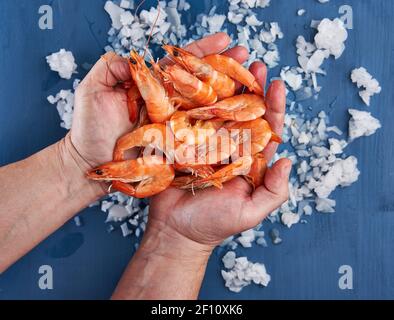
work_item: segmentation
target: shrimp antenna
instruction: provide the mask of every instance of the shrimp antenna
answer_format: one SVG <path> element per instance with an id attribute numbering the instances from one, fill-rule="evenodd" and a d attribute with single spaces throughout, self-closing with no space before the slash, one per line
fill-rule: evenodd
<path id="1" fill-rule="evenodd" d="M 114 54 L 112 55 L 109 60 L 106 55 L 103 55 L 102 58 L 106 63 L 107 68 L 106 69 L 106 77 L 105 75 L 106 83 L 107 87 L 108 85 L 108 74 L 110 73 L 114 79 L 116 79 L 118 83 L 116 84 L 115 85 L 115 86 L 123 81 L 117 79 L 111 68 L 110 64 L 112 60 L 116 55 L 116 53 L 112 53 Z"/>
<path id="2" fill-rule="evenodd" d="M 169 60 L 171 63 L 176 64 L 176 62 L 172 57 L 171 55 L 167 53 L 168 54 L 166 54 L 164 59 L 167 60 Z M 168 44 L 168 43 L 165 38 L 164 40 L 163 38 L 162 43 L 163 46 Z"/>
<path id="3" fill-rule="evenodd" d="M 144 51 L 144 56 L 145 56 L 146 52 L 150 58 L 150 60 L 154 60 L 154 58 L 150 50 L 148 49 L 146 49 L 145 53 Z"/>
<path id="4" fill-rule="evenodd" d="M 138 5 L 135 11 L 134 17 L 136 20 L 138 12 L 138 11 L 143 4 L 144 4 L 146 0 L 142 0 Z"/>
<path id="5" fill-rule="evenodd" d="M 187 72 L 191 74 L 193 74 L 189 68 L 188 67 L 186 63 L 184 62 L 183 57 L 181 57 L 182 65 L 184 69 L 186 69 Z"/>
<path id="6" fill-rule="evenodd" d="M 145 58 L 146 52 L 148 51 L 148 47 L 153 34 L 153 31 L 155 27 L 156 26 L 161 13 L 160 7 L 160 3 L 159 0 L 158 1 L 158 5 L 157 7 L 158 13 L 153 25 L 152 25 L 149 36 L 145 45 L 145 49 L 143 57 Z"/>

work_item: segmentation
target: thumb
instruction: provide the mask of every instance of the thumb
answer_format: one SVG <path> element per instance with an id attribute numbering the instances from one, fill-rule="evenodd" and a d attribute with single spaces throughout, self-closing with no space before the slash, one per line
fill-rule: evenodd
<path id="1" fill-rule="evenodd" d="M 113 52 L 109 52 L 102 56 L 99 60 L 90 71 L 87 77 L 93 82 L 107 87 L 112 87 L 116 85 L 120 81 L 126 81 L 131 80 L 131 75 L 128 63 L 126 59 L 117 55 Z"/>
<path id="2" fill-rule="evenodd" d="M 289 194 L 288 186 L 289 176 L 291 170 L 292 164 L 289 159 L 279 159 L 272 167 L 268 169 L 264 178 L 264 183 L 262 186 L 255 190 L 251 197 L 251 203 L 246 213 L 249 226 L 247 227 L 251 228 L 258 224 L 272 212 L 279 207 L 286 201 L 288 200 Z"/>

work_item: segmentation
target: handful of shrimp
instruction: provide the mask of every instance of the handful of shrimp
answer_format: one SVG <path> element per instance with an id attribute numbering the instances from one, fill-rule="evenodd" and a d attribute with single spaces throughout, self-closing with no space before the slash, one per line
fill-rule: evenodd
<path id="1" fill-rule="evenodd" d="M 92 180 L 112 182 L 111 188 L 137 198 L 149 197 L 159 193 L 172 186 L 180 189 L 194 190 L 212 187 L 222 188 L 223 184 L 241 175 L 255 188 L 259 187 L 262 183 L 267 164 L 262 153 L 270 141 L 281 143 L 281 139 L 272 130 L 268 122 L 263 119 L 267 107 L 264 98 L 264 91 L 251 73 L 234 59 L 221 55 L 212 55 L 201 59 L 182 49 L 165 44 L 164 49 L 175 64 L 163 66 L 151 61 L 152 68 L 148 67 L 143 57 L 132 50 L 128 61 L 133 82 L 128 87 L 128 107 L 131 120 L 134 124 L 134 130 L 119 139 L 114 150 L 113 162 L 107 163 L 89 171 L 86 176 Z M 249 89 L 247 94 L 236 94 L 236 85 L 237 81 Z M 139 148 L 139 157 L 135 159 L 128 159 L 127 152 L 134 148 Z"/>

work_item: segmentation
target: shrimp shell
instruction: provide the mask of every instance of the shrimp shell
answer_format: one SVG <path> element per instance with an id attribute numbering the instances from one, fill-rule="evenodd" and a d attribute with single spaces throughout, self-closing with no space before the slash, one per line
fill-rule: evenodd
<path id="1" fill-rule="evenodd" d="M 210 85 L 216 93 L 219 100 L 221 100 L 233 96 L 235 93 L 235 81 L 225 74 L 216 70 L 208 63 L 185 50 L 177 47 L 168 45 L 164 45 L 163 48 L 166 52 L 170 54 L 173 59 L 186 70 L 193 74 L 199 79 L 204 82 Z"/>
<path id="2" fill-rule="evenodd" d="M 222 120 L 245 122 L 246 121 L 254 120 L 263 116 L 266 111 L 266 105 L 263 97 L 252 94 L 242 94 L 222 100 L 213 105 L 205 107 L 193 109 L 188 111 L 188 115 L 193 118 L 203 120 L 208 120 L 218 118 Z"/>
<path id="3" fill-rule="evenodd" d="M 149 197 L 167 189 L 171 184 L 175 176 L 174 170 L 172 166 L 164 163 L 163 158 L 156 156 L 149 156 L 132 160 L 128 160 L 108 163 L 93 169 L 87 173 L 87 178 L 98 181 L 114 181 L 112 187 L 130 196 L 141 198 Z"/>
<path id="4" fill-rule="evenodd" d="M 143 58 L 133 51 L 130 54 L 129 64 L 132 77 L 137 86 L 142 97 L 144 99 L 150 120 L 154 123 L 161 123 L 167 121 L 175 111 L 174 106 L 169 97 L 165 89 L 158 79 L 155 78 L 148 67 L 147 67 Z"/>
<path id="5" fill-rule="evenodd" d="M 223 73 L 236 80 L 247 87 L 250 91 L 262 96 L 264 96 L 264 91 L 252 73 L 235 60 L 230 57 L 223 55 L 216 54 L 214 55 L 210 55 L 203 58 L 203 62 L 204 61 L 212 66 L 216 70 Z"/>
<path id="6" fill-rule="evenodd" d="M 174 88 L 184 97 L 188 99 L 197 105 L 210 105 L 215 103 L 218 99 L 217 94 L 210 85 L 203 82 L 196 77 L 177 65 L 170 66 L 166 66 L 165 69 L 162 73 L 165 79 L 173 84 Z"/>

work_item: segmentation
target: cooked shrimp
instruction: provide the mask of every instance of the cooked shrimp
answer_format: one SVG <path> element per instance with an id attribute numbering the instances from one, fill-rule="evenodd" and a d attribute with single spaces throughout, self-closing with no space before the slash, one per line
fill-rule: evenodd
<path id="1" fill-rule="evenodd" d="M 214 104 L 217 100 L 217 94 L 210 85 L 203 82 L 196 77 L 177 65 L 173 65 L 169 66 L 166 66 L 164 70 L 161 71 L 165 80 L 173 84 L 174 88 L 184 97 L 188 99 L 197 105 L 209 105 Z"/>
<path id="2" fill-rule="evenodd" d="M 256 189 L 262 185 L 263 185 L 265 173 L 267 169 L 267 162 L 263 155 L 260 153 L 253 156 L 253 162 L 251 166 L 250 172 L 245 177 L 249 183 L 253 186 L 254 189 Z"/>
<path id="3" fill-rule="evenodd" d="M 205 107 L 193 109 L 188 111 L 188 115 L 193 118 L 203 120 L 208 120 L 218 118 L 221 120 L 238 121 L 248 121 L 257 119 L 264 115 L 266 110 L 266 106 L 263 97 L 252 94 L 243 94 L 222 100 L 213 105 Z"/>
<path id="4" fill-rule="evenodd" d="M 178 107 L 184 110 L 189 110 L 198 107 L 193 101 L 187 98 L 182 96 L 179 92 L 174 89 L 169 94 L 170 98 L 174 105 L 174 106 L 178 108 Z"/>
<path id="5" fill-rule="evenodd" d="M 182 108 L 187 110 L 190 109 L 196 108 L 198 106 L 189 99 L 183 96 L 176 90 L 171 82 L 165 80 L 164 76 L 163 75 L 163 70 L 161 66 L 153 60 L 150 61 L 154 74 L 159 81 L 160 81 L 167 92 L 168 95 L 175 108 Z"/>
<path id="6" fill-rule="evenodd" d="M 217 133 L 207 138 L 205 142 L 199 145 L 194 144 L 190 145 L 185 143 L 181 143 L 177 144 L 175 149 L 174 156 L 177 163 L 182 164 L 190 164 L 194 165 L 196 164 L 213 165 L 221 163 L 229 159 L 232 154 L 236 151 L 237 146 L 234 140 L 227 134 L 219 130 Z"/>
<path id="7" fill-rule="evenodd" d="M 189 176 L 183 177 L 175 178 L 172 185 L 179 188 L 191 190 L 192 189 L 203 189 L 212 186 L 216 186 L 222 189 L 222 184 L 231 180 L 238 176 L 245 176 L 249 174 L 253 161 L 252 156 L 246 156 L 239 159 L 230 164 L 225 166 L 206 178 L 194 178 Z"/>
<path id="8" fill-rule="evenodd" d="M 139 128 L 134 131 L 123 136 L 117 141 L 114 151 L 114 161 L 120 161 L 125 160 L 125 153 L 126 151 L 135 147 L 145 147 L 150 146 L 156 148 L 165 153 L 167 150 L 166 145 L 168 136 L 166 136 L 168 131 L 166 125 L 162 124 L 150 124 Z"/>
<path id="9" fill-rule="evenodd" d="M 86 176 L 90 179 L 98 181 L 115 181 L 112 186 L 114 188 L 130 196 L 141 198 L 150 197 L 168 188 L 172 182 L 175 176 L 173 167 L 171 165 L 165 164 L 162 158 L 157 156 L 150 156 L 148 157 L 144 157 L 133 160 L 128 160 L 117 162 L 111 162 L 100 166 L 88 172 Z"/>
<path id="10" fill-rule="evenodd" d="M 168 45 L 164 45 L 163 47 L 165 51 L 171 55 L 173 59 L 185 69 L 194 75 L 199 79 L 204 82 L 210 85 L 216 93 L 219 100 L 229 97 L 233 96 L 235 92 L 235 81 L 225 74 L 221 72 L 217 71 L 208 63 L 183 49 L 173 46 Z"/>
<path id="11" fill-rule="evenodd" d="M 204 61 L 212 66 L 216 70 L 225 74 L 233 79 L 237 80 L 242 84 L 246 86 L 250 91 L 262 96 L 264 96 L 264 91 L 258 83 L 256 79 L 250 71 L 245 68 L 239 63 L 235 60 L 230 57 L 223 55 L 216 54 L 214 55 L 210 55 L 203 58 Z"/>
<path id="12" fill-rule="evenodd" d="M 219 122 L 203 121 L 199 120 L 195 121 L 188 116 L 187 112 L 183 111 L 176 111 L 172 116 L 169 122 L 169 124 L 176 139 L 187 144 L 195 144 L 199 145 L 205 142 L 208 137 L 214 135 L 221 125 L 221 123 Z"/>
<path id="13" fill-rule="evenodd" d="M 268 122 L 261 118 L 259 118 L 254 120 L 245 122 L 237 122 L 224 125 L 226 129 L 231 130 L 231 133 L 241 147 L 246 146 L 250 147 L 249 153 L 253 155 L 257 154 L 264 150 L 270 141 L 281 143 L 281 138 L 274 133 L 271 128 Z M 242 154 L 246 150 L 240 150 Z M 250 143 L 250 145 L 246 145 L 246 143 Z"/>
<path id="14" fill-rule="evenodd" d="M 139 103 L 142 98 L 139 91 L 137 86 L 133 85 L 128 89 L 127 94 L 127 103 L 129 114 L 130 122 L 134 123 L 137 121 L 139 109 Z"/>
<path id="15" fill-rule="evenodd" d="M 132 77 L 137 86 L 142 97 L 144 99 L 150 120 L 154 123 L 162 123 L 169 119 L 171 115 L 175 112 L 175 108 L 162 84 L 152 75 L 151 70 L 147 67 L 143 58 L 133 51 L 130 54 L 129 64 Z"/>
<path id="16" fill-rule="evenodd" d="M 146 105 L 144 104 L 142 104 L 139 109 L 139 111 L 138 120 L 136 125 L 134 129 L 137 129 L 141 127 L 150 123 L 149 117 L 147 112 Z"/>

